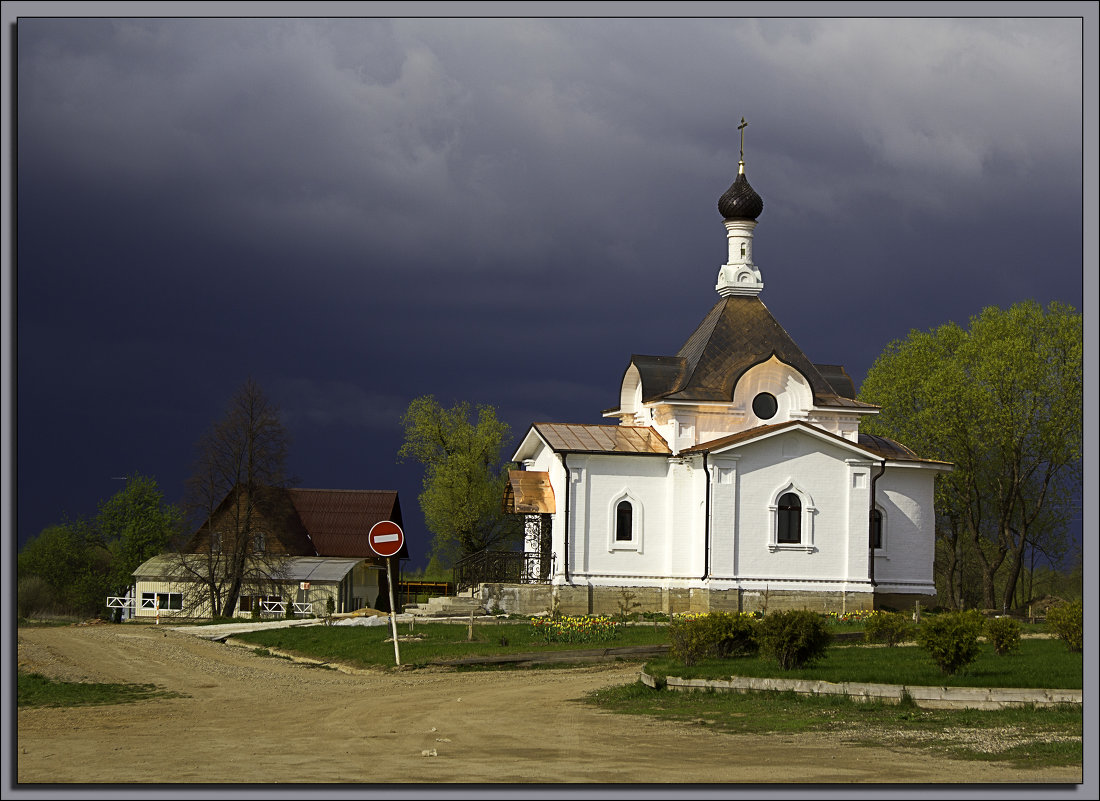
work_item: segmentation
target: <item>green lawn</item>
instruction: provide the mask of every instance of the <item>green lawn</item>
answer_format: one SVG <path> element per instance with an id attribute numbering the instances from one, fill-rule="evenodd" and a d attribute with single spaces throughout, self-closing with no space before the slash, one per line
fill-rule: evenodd
<path id="1" fill-rule="evenodd" d="M 480 622 L 474 625 L 474 639 L 469 641 L 467 624 L 437 623 L 419 623 L 410 631 L 408 624 L 399 624 L 398 637 L 416 636 L 419 640 L 399 642 L 402 666 L 422 666 L 435 661 L 477 656 L 493 656 L 531 652 L 662 644 L 667 643 L 667 628 L 642 625 L 620 627 L 613 638 L 598 641 L 558 642 L 547 643 L 545 636 L 528 622 L 499 622 L 490 623 Z M 384 641 L 391 636 L 391 627 L 325 626 L 305 626 L 235 634 L 233 638 L 262 648 L 289 652 L 326 662 L 336 662 L 358 667 L 385 667 L 394 665 L 393 643 Z"/>
<path id="2" fill-rule="evenodd" d="M 824 659 L 809 668 L 784 672 L 772 661 L 761 657 L 706 661 L 689 668 L 668 658 L 650 660 L 646 666 L 653 675 L 725 679 L 732 675 L 810 679 L 838 682 L 850 681 L 933 686 L 981 686 L 1060 689 L 1082 687 L 1083 656 L 1069 652 L 1059 639 L 1024 639 L 1018 652 L 999 656 L 984 642 L 978 659 L 958 675 L 945 677 L 924 650 L 909 644 L 891 648 L 840 643 L 830 646 Z M 510 621 L 480 622 L 474 626 L 474 640 L 469 641 L 467 624 L 420 622 L 411 630 L 407 623 L 399 625 L 399 635 L 421 638 L 400 643 L 401 661 L 404 666 L 423 666 L 430 662 L 476 656 L 494 656 L 548 650 L 555 651 L 618 646 L 667 644 L 667 627 L 647 625 L 620 626 L 612 639 L 590 642 L 546 642 L 546 636 L 529 623 Z M 325 662 L 336 662 L 362 667 L 394 665 L 393 644 L 384 642 L 390 635 L 390 627 L 313 626 L 266 630 L 234 636 L 259 648 L 290 652 Z"/>
<path id="3" fill-rule="evenodd" d="M 846 681 L 924 686 L 969 686 L 1060 689 L 1081 689 L 1083 682 L 1083 654 L 1070 653 L 1062 641 L 1053 639 L 1023 639 L 1018 652 L 998 656 L 988 643 L 982 643 L 979 657 L 969 666 L 954 676 L 945 676 L 925 651 L 914 645 L 901 645 L 894 647 L 845 646 L 835 645 L 828 649 L 824 658 L 813 665 L 799 670 L 781 671 L 774 661 L 759 657 L 701 661 L 691 668 L 667 658 L 647 662 L 647 672 L 660 677 L 671 675 L 683 678 L 727 679 L 734 675 L 750 677 L 772 677 L 820 680 L 838 683 Z"/>
<path id="4" fill-rule="evenodd" d="M 56 681 L 36 673 L 21 672 L 17 675 L 17 702 L 19 707 L 68 707 L 130 703 L 155 698 L 180 697 L 178 693 L 161 690 L 151 684 L 120 684 Z"/>
<path id="5" fill-rule="evenodd" d="M 809 696 L 788 692 L 727 693 L 723 692 L 678 692 L 652 689 L 640 682 L 592 692 L 584 701 L 611 712 L 675 720 L 733 734 L 752 735 L 828 732 L 856 745 L 917 749 L 963 759 L 1007 762 L 1021 768 L 1082 765 L 1083 714 L 1080 705 L 994 710 L 930 710 L 918 708 L 911 703 L 856 702 L 842 696 Z"/>

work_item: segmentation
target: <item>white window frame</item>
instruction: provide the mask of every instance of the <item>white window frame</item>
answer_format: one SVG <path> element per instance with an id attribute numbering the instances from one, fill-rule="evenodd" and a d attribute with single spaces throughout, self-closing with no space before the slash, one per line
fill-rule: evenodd
<path id="1" fill-rule="evenodd" d="M 643 508 L 641 502 L 626 489 L 625 489 L 611 499 L 608 509 L 608 526 L 607 547 L 609 552 L 622 551 L 631 551 L 641 553 L 643 549 Z M 627 541 L 620 541 L 616 539 L 618 514 L 618 505 L 625 501 L 631 505 L 631 539 Z"/>
<path id="2" fill-rule="evenodd" d="M 782 487 L 773 493 L 768 509 L 769 513 L 770 529 L 768 547 L 771 552 L 782 551 L 792 551 L 813 552 L 817 550 L 814 541 L 814 529 L 813 524 L 817 509 L 810 494 L 789 479 Z M 778 502 L 781 497 L 787 493 L 791 493 L 798 497 L 801 505 L 800 530 L 800 543 L 782 543 L 778 541 L 778 527 L 779 515 Z"/>

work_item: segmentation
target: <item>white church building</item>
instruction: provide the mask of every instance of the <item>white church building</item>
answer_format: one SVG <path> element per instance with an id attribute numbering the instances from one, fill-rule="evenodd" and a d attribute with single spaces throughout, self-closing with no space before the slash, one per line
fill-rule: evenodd
<path id="1" fill-rule="evenodd" d="M 717 271 L 717 302 L 674 356 L 632 356 L 621 379 L 617 405 L 602 414 L 616 422 L 605 425 L 538 423 L 531 426 L 511 458 L 524 469 L 511 472 L 504 508 L 529 515 L 527 551 L 540 555 L 536 587 L 496 586 L 497 601 L 526 613 L 555 603 L 562 613 L 614 613 L 620 611 L 751 611 L 796 608 L 839 612 L 873 608 L 909 608 L 934 604 L 934 479 L 951 464 L 920 458 L 900 443 L 859 432 L 861 420 L 879 408 L 856 400 L 854 385 L 842 366 L 812 363 L 762 303 L 763 276 L 753 259 L 753 234 L 764 203 L 745 178 L 743 152 L 736 180 L 718 202 L 728 239 L 728 260 Z"/>

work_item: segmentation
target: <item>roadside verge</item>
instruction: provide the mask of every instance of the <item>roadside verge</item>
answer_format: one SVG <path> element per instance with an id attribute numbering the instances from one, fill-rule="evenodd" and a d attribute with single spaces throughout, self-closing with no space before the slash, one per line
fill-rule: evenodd
<path id="1" fill-rule="evenodd" d="M 641 671 L 640 680 L 651 688 L 684 691 L 749 692 L 756 691 L 789 691 L 809 695 L 841 695 L 862 701 L 880 700 L 898 703 L 907 696 L 922 708 L 947 708 L 998 709 L 1015 706 L 1045 706 L 1061 704 L 1082 704 L 1083 691 L 1070 689 L 992 688 L 915 686 L 849 682 L 835 683 L 817 680 L 741 677 L 734 676 L 727 680 L 687 679 L 671 676 L 660 678 Z"/>

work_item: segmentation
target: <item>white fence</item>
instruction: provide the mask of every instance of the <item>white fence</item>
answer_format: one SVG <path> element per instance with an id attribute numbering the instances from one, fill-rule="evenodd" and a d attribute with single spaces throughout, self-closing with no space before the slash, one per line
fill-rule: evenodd
<path id="1" fill-rule="evenodd" d="M 159 597 L 136 599 L 128 596 L 124 597 L 111 596 L 107 599 L 107 608 L 112 609 L 135 610 L 139 609 L 152 610 L 158 615 L 162 610 L 176 612 L 182 610 L 159 605 Z M 279 601 L 259 600 L 260 614 L 285 615 L 286 611 L 286 602 Z M 293 602 L 292 607 L 292 615 L 311 615 L 313 611 L 313 602 Z"/>
<path id="2" fill-rule="evenodd" d="M 283 601 L 274 601 L 262 600 L 259 602 L 261 614 L 267 613 L 272 614 L 285 614 L 286 610 L 286 603 Z M 307 615 L 312 614 L 312 602 L 301 603 L 295 602 L 292 605 L 292 614 L 300 614 Z"/>

